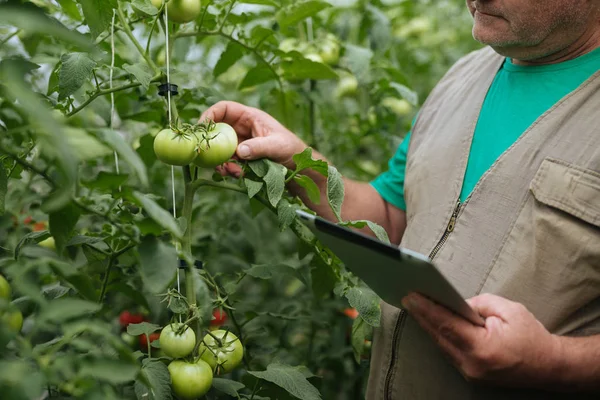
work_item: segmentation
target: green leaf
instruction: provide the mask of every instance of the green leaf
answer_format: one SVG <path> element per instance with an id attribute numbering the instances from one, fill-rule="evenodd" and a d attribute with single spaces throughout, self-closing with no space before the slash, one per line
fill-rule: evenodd
<path id="1" fill-rule="evenodd" d="M 174 277 L 176 272 L 178 262 L 176 249 L 171 245 L 168 245 L 151 236 L 146 236 L 138 248 L 140 260 L 141 274 L 144 285 L 151 293 L 159 293 L 165 290 Z"/>
<path id="2" fill-rule="evenodd" d="M 92 180 L 82 181 L 83 185 L 89 188 L 103 191 L 110 190 L 116 190 L 126 182 L 129 176 L 124 174 L 119 174 L 102 171 Z"/>
<path id="3" fill-rule="evenodd" d="M 5 211 L 5 202 L 8 189 L 8 178 L 6 170 L 3 165 L 2 166 L 0 162 L 0 215 L 3 215 Z"/>
<path id="4" fill-rule="evenodd" d="M 338 277 L 333 265 L 326 263 L 318 254 L 310 261 L 312 289 L 317 298 L 322 298 L 330 294 L 333 290 L 338 280 Z"/>
<path id="5" fill-rule="evenodd" d="M 154 16 L 159 13 L 158 12 L 159 10 L 155 7 L 154 6 L 150 0 L 132 0 L 131 4 L 133 8 L 138 10 L 142 12 L 142 13 L 150 16 Z"/>
<path id="6" fill-rule="evenodd" d="M 361 229 L 367 225 L 379 240 L 385 243 L 390 243 L 387 233 L 384 228 L 377 224 L 373 222 L 365 220 L 354 221 L 344 222 L 339 225 L 350 227 Z"/>
<path id="7" fill-rule="evenodd" d="M 134 197 L 140 204 L 152 219 L 166 229 L 177 238 L 180 239 L 183 237 L 183 233 L 179 225 L 172 215 L 161 207 L 153 200 L 147 196 L 139 192 L 135 192 Z"/>
<path id="8" fill-rule="evenodd" d="M 245 388 L 245 385 L 239 382 L 228 379 L 218 378 L 214 378 L 212 384 L 213 387 L 217 390 L 230 396 L 237 397 L 239 398 L 239 391 Z"/>
<path id="9" fill-rule="evenodd" d="M 344 188 L 344 183 L 341 175 L 336 168 L 332 166 L 328 166 L 327 192 L 327 196 L 329 204 L 334 214 L 341 223 L 342 220 L 341 215 L 342 205 L 344 198 L 345 193 Z"/>
<path id="10" fill-rule="evenodd" d="M 245 178 L 244 183 L 247 189 L 249 198 L 253 198 L 262 188 L 263 186 L 263 182 L 258 182 L 250 180 Z"/>
<path id="11" fill-rule="evenodd" d="M 276 79 L 277 75 L 267 65 L 261 64 L 256 66 L 249 70 L 244 78 L 240 84 L 237 90 L 241 90 L 245 88 L 257 86 L 258 85 Z"/>
<path id="12" fill-rule="evenodd" d="M 96 65 L 96 62 L 89 57 L 86 53 L 82 53 L 74 53 L 64 54 L 61 58 L 61 66 L 59 74 L 59 101 L 60 101 L 73 94 L 87 81 L 91 78 L 92 72 Z"/>
<path id="13" fill-rule="evenodd" d="M 40 231 L 38 232 L 31 232 L 25 235 L 18 243 L 15 248 L 14 253 L 14 258 L 17 259 L 19 258 L 20 252 L 23 246 L 25 246 L 31 243 L 38 243 L 50 237 L 50 233 L 47 231 Z"/>
<path id="14" fill-rule="evenodd" d="M 71 18 L 78 21 L 81 21 L 81 16 L 79 10 L 75 1 L 73 0 L 57 0 L 65 14 L 69 16 Z"/>
<path id="15" fill-rule="evenodd" d="M 390 82 L 390 86 L 394 88 L 400 95 L 412 105 L 416 107 L 418 106 L 418 94 L 414 91 L 410 89 L 406 86 L 396 82 Z"/>
<path id="16" fill-rule="evenodd" d="M 357 310 L 366 323 L 374 327 L 378 327 L 380 323 L 381 312 L 380 307 L 380 299 L 371 289 L 364 287 L 353 287 L 347 291 L 345 295 L 349 302 L 350 306 Z"/>
<path id="17" fill-rule="evenodd" d="M 138 365 L 126 363 L 122 360 L 118 360 L 97 358 L 83 360 L 81 368 L 78 372 L 80 376 L 92 378 L 95 380 L 105 381 L 112 384 L 122 384 L 134 380 L 140 369 Z"/>
<path id="18" fill-rule="evenodd" d="M 54 237 L 56 244 L 57 251 L 61 253 L 70 239 L 74 229 L 80 216 L 80 209 L 71 202 L 67 206 L 58 211 L 54 212 L 49 215 L 49 227 L 51 235 Z"/>
<path id="19" fill-rule="evenodd" d="M 376 50 L 381 53 L 388 49 L 391 41 L 391 26 L 390 21 L 385 12 L 371 4 L 367 4 L 366 7 L 371 24 L 371 28 L 368 32 L 372 39 L 372 43 L 377 45 Z"/>
<path id="20" fill-rule="evenodd" d="M 133 75 L 136 79 L 142 86 L 144 89 L 148 90 L 149 87 L 152 80 L 153 76 L 151 69 L 144 63 L 138 63 L 131 65 L 127 64 L 123 65 L 123 69 Z"/>
<path id="21" fill-rule="evenodd" d="M 160 329 L 160 326 L 146 322 L 135 324 L 129 324 L 127 327 L 127 333 L 134 336 L 144 335 L 149 335 Z"/>
<path id="22" fill-rule="evenodd" d="M 94 160 L 107 155 L 113 151 L 103 144 L 95 137 L 87 133 L 87 130 L 68 127 L 64 129 L 65 136 L 74 153 L 76 154 L 78 159 L 82 161 Z"/>
<path id="23" fill-rule="evenodd" d="M 373 57 L 373 53 L 370 49 L 353 45 L 347 44 L 345 46 L 345 54 L 343 60 L 344 64 L 346 64 L 350 70 L 356 77 L 359 82 L 363 82 L 367 80 L 371 69 L 371 61 Z"/>
<path id="24" fill-rule="evenodd" d="M 110 129 L 102 129 L 96 131 L 100 140 L 118 153 L 119 159 L 128 164 L 135 173 L 143 186 L 148 186 L 148 179 L 146 167 L 140 157 L 124 140 L 118 133 Z"/>
<path id="25" fill-rule="evenodd" d="M 227 71 L 227 70 L 243 57 L 243 47 L 235 42 L 229 42 L 224 52 L 222 53 L 220 58 L 214 68 L 213 73 L 214 77 L 216 78 Z"/>
<path id="26" fill-rule="evenodd" d="M 278 264 L 254 264 L 248 269 L 244 271 L 246 274 L 258 279 L 268 280 L 274 277 L 285 275 L 294 277 L 306 284 L 306 281 L 299 271 L 291 266 L 286 264 L 276 263 Z"/>
<path id="27" fill-rule="evenodd" d="M 339 78 L 337 74 L 332 68 L 325 64 L 307 59 L 303 58 L 298 58 L 290 60 L 285 60 L 280 63 L 283 71 L 283 78 L 290 80 L 301 80 L 305 79 L 320 80 L 326 80 Z"/>
<path id="28" fill-rule="evenodd" d="M 296 217 L 296 210 L 300 209 L 299 205 L 290 203 L 287 199 L 283 198 L 279 203 L 277 207 L 277 212 L 279 223 L 279 227 L 282 232 L 288 227 L 292 224 Z"/>
<path id="29" fill-rule="evenodd" d="M 305 175 L 296 175 L 293 180 L 300 186 L 305 189 L 310 201 L 315 204 L 320 204 L 321 196 L 320 190 L 318 186 L 313 179 Z"/>
<path id="30" fill-rule="evenodd" d="M 114 5 L 112 1 L 105 0 L 101 1 L 91 0 L 78 0 L 82 7 L 83 14 L 88 25 L 93 38 L 95 38 L 110 27 L 113 15 L 113 11 Z"/>
<path id="31" fill-rule="evenodd" d="M 282 166 L 267 159 L 268 166 L 268 170 L 267 174 L 263 178 L 265 182 L 267 189 L 267 194 L 269 201 L 273 207 L 276 207 L 281 199 L 285 189 L 285 167 Z"/>
<path id="32" fill-rule="evenodd" d="M 0 361 L 0 387 L 2 391 L 2 398 L 11 400 L 39 399 L 44 397 L 45 378 L 38 370 L 32 368 L 30 360 L 18 359 L 6 359 Z M 1 332 L 3 327 L 0 327 Z"/>
<path id="33" fill-rule="evenodd" d="M 300 172 L 305 169 L 309 168 L 320 174 L 324 176 L 328 176 L 328 165 L 326 161 L 320 160 L 316 160 L 312 158 L 312 148 L 307 147 L 304 151 L 293 156 L 293 161 L 295 162 L 296 166 L 295 172 Z"/>
<path id="34" fill-rule="evenodd" d="M 268 164 L 266 159 L 259 159 L 261 160 L 256 160 L 248 162 L 248 165 L 250 168 L 258 177 L 263 178 L 267 173 L 269 169 L 269 164 Z"/>
<path id="35" fill-rule="evenodd" d="M 68 283 L 83 297 L 87 300 L 95 302 L 98 300 L 98 294 L 91 277 L 89 276 L 83 271 L 78 270 L 72 263 L 60 262 L 56 260 L 52 260 L 48 264 L 54 273 Z"/>
<path id="36" fill-rule="evenodd" d="M 171 379 L 166 365 L 160 361 L 150 361 L 143 364 L 141 371 L 141 379 L 136 380 L 135 385 L 135 391 L 137 400 L 168 400 L 172 399 L 171 388 Z M 141 381 L 143 380 L 151 384 L 150 389 L 147 385 Z"/>
<path id="37" fill-rule="evenodd" d="M 97 303 L 79 299 L 71 298 L 61 298 L 52 301 L 42 308 L 38 318 L 41 320 L 55 324 L 59 324 L 62 322 L 72 319 L 82 317 L 87 317 L 99 311 L 102 307 L 102 305 Z"/>
<path id="38" fill-rule="evenodd" d="M 289 26 L 292 26 L 307 18 L 315 15 L 320 11 L 331 6 L 331 5 L 324 1 L 310 0 L 312 1 L 299 2 L 295 2 L 288 6 L 278 11 L 275 17 L 277 21 L 282 28 L 283 29 Z"/>
<path id="39" fill-rule="evenodd" d="M 371 328 L 360 316 L 353 321 L 351 339 L 351 343 L 353 350 L 354 355 L 356 362 L 360 364 L 361 360 L 361 357 L 364 353 L 365 345 L 365 341 L 371 332 Z"/>
<path id="40" fill-rule="evenodd" d="M 321 396 L 319 392 L 306 378 L 304 374 L 300 371 L 298 367 L 294 367 L 286 365 L 274 363 L 267 366 L 267 371 L 248 371 L 248 373 L 256 377 L 273 383 L 281 387 L 294 396 L 302 400 L 320 400 Z"/>

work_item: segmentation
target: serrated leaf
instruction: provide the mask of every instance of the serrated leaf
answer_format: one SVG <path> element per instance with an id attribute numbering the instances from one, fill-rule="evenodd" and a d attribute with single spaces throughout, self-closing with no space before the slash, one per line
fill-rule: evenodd
<path id="1" fill-rule="evenodd" d="M 153 76 L 152 72 L 148 66 L 144 63 L 137 63 L 132 65 L 126 64 L 123 67 L 123 69 L 133 75 L 136 79 L 142 86 L 146 91 L 149 87 Z"/>
<path id="2" fill-rule="evenodd" d="M 345 295 L 349 302 L 350 306 L 357 310 L 364 321 L 371 326 L 378 327 L 380 324 L 381 311 L 380 306 L 380 298 L 371 290 L 365 287 L 353 287 L 347 291 Z"/>
<path id="3" fill-rule="evenodd" d="M 91 0 L 78 0 L 82 7 L 83 14 L 88 25 L 93 38 L 95 38 L 101 33 L 108 29 L 112 21 L 114 5 L 112 1 L 105 0 L 101 1 Z"/>
<path id="4" fill-rule="evenodd" d="M 81 21 L 81 16 L 79 10 L 75 1 L 73 0 L 57 0 L 65 14 L 69 16 L 71 18 L 78 21 Z"/>
<path id="5" fill-rule="evenodd" d="M 335 215 L 340 223 L 342 220 L 341 215 L 342 205 L 344 198 L 345 193 L 344 184 L 343 180 L 341 175 L 335 167 L 329 165 L 328 168 L 327 191 L 327 198 L 330 206 Z"/>
<path id="6" fill-rule="evenodd" d="M 390 243 L 387 233 L 384 228 L 377 224 L 371 221 L 363 220 L 356 221 L 350 221 L 341 223 L 340 225 L 355 228 L 362 229 L 367 225 L 379 240 L 385 243 Z"/>
<path id="7" fill-rule="evenodd" d="M 80 216 L 80 209 L 71 202 L 67 206 L 58 211 L 54 212 L 49 215 L 49 227 L 51 235 L 54 237 L 56 244 L 57 251 L 61 253 L 70 239 L 74 228 Z"/>
<path id="8" fill-rule="evenodd" d="M 247 189 L 249 198 L 253 198 L 262 188 L 263 186 L 263 182 L 258 182 L 250 180 L 245 178 L 244 183 Z"/>
<path id="9" fill-rule="evenodd" d="M 98 297 L 98 294 L 91 277 L 80 271 L 71 264 L 52 260 L 48 264 L 54 273 L 68 283 L 77 291 L 79 295 L 90 301 L 97 301 Z"/>
<path id="10" fill-rule="evenodd" d="M 268 170 L 267 174 L 263 178 L 267 188 L 267 196 L 272 206 L 276 207 L 281 199 L 285 189 L 285 172 L 284 168 L 280 165 L 269 160 L 267 160 L 268 166 Z"/>
<path id="11" fill-rule="evenodd" d="M 133 336 L 137 336 L 145 334 L 145 335 L 149 335 L 160 329 L 158 325 L 146 322 L 135 324 L 129 324 L 127 327 L 127 333 Z"/>
<path id="12" fill-rule="evenodd" d="M 74 318 L 83 317 L 87 317 L 99 311 L 102 307 L 102 305 L 97 303 L 79 299 L 71 298 L 60 298 L 49 303 L 44 307 L 42 309 L 38 317 L 41 320 L 55 324 L 60 324 L 60 323 Z"/>
<path id="13" fill-rule="evenodd" d="M 93 378 L 95 380 L 104 381 L 113 384 L 122 384 L 134 380 L 140 369 L 138 365 L 126 363 L 122 360 L 104 359 L 92 358 L 94 359 L 88 359 L 83 362 L 78 374 L 83 377 Z"/>
<path id="14" fill-rule="evenodd" d="M 417 93 L 406 86 L 396 82 L 390 82 L 390 86 L 394 88 L 400 95 L 412 105 L 416 107 L 418 106 L 418 95 Z"/>
<path id="15" fill-rule="evenodd" d="M 320 80 L 338 79 L 338 74 L 330 67 L 326 64 L 303 58 L 294 58 L 296 59 L 282 61 L 280 65 L 283 71 L 283 78 L 290 80 L 301 80 L 305 79 Z"/>
<path id="16" fill-rule="evenodd" d="M 165 290 L 174 277 L 177 269 L 177 253 L 174 247 L 159 240 L 152 236 L 147 236 L 142 241 L 138 248 L 140 263 L 140 270 L 143 282 L 146 288 L 152 293 L 160 293 Z"/>
<path id="17" fill-rule="evenodd" d="M 155 7 L 154 6 L 150 0 L 132 0 L 131 5 L 132 3 L 132 7 L 140 11 L 144 14 L 151 16 L 155 16 L 157 14 L 159 10 Z"/>
<path id="18" fill-rule="evenodd" d="M 310 201 L 315 204 L 320 204 L 321 196 L 320 190 L 318 186 L 313 179 L 308 176 L 304 175 L 296 175 L 293 180 L 300 186 L 305 189 Z"/>
<path id="19" fill-rule="evenodd" d="M 183 235 L 183 232 L 177 222 L 172 215 L 147 196 L 139 192 L 135 192 L 134 196 L 151 218 L 172 234 L 177 238 L 181 239 Z"/>
<path id="20" fill-rule="evenodd" d="M 6 196 L 8 189 L 8 178 L 6 170 L 3 165 L 0 164 L 0 215 L 3 215 L 5 211 L 5 202 Z"/>
<path id="21" fill-rule="evenodd" d="M 278 385 L 292 395 L 302 400 L 321 400 L 321 396 L 318 390 L 309 382 L 301 371 L 296 367 L 275 363 L 267 366 L 267 371 L 248 371 L 248 373 L 256 377 Z"/>
<path id="22" fill-rule="evenodd" d="M 216 78 L 227 71 L 227 70 L 243 57 L 243 47 L 235 42 L 229 42 L 225 50 L 221 55 L 213 71 L 214 78 Z"/>
<path id="23" fill-rule="evenodd" d="M 118 153 L 119 159 L 128 164 L 140 181 L 143 186 L 148 186 L 148 179 L 146 167 L 140 157 L 124 140 L 118 133 L 110 129 L 102 129 L 95 132 L 98 136 L 99 140 L 108 145 L 110 148 Z"/>
<path id="24" fill-rule="evenodd" d="M 360 316 L 353 321 L 351 339 L 351 343 L 353 350 L 355 361 L 360 364 L 361 360 L 361 356 L 363 355 L 365 347 L 365 340 L 370 332 L 370 327 Z"/>
<path id="25" fill-rule="evenodd" d="M 135 392 L 138 400 L 172 400 L 171 387 L 171 379 L 166 365 L 160 361 L 149 361 L 143 365 L 141 372 L 143 380 L 150 383 L 151 387 L 146 386 L 141 379 L 136 380 L 135 385 Z"/>
<path id="26" fill-rule="evenodd" d="M 284 198 L 285 199 L 281 199 L 277 207 L 277 212 L 279 224 L 279 227 L 282 232 L 288 227 L 292 224 L 296 217 L 296 210 L 301 208 L 296 204 L 291 204 L 288 200 Z"/>
<path id="27" fill-rule="evenodd" d="M 239 382 L 227 379 L 219 378 L 214 378 L 212 384 L 213 387 L 217 390 L 230 396 L 237 397 L 239 398 L 239 391 L 245 388 L 245 385 Z"/>
<path id="28" fill-rule="evenodd" d="M 259 159 L 261 160 L 256 160 L 248 162 L 248 165 L 250 168 L 258 177 L 263 178 L 267 173 L 269 169 L 269 166 L 266 159 Z"/>
<path id="29" fill-rule="evenodd" d="M 315 15 L 320 11 L 331 6 L 331 5 L 323 1 L 311 0 L 312 1 L 299 2 L 295 2 L 288 6 L 278 11 L 275 17 L 277 21 L 282 28 L 283 29 L 289 26 L 292 26 L 301 21 L 307 18 Z"/>
<path id="30" fill-rule="evenodd" d="M 64 54 L 61 58 L 61 68 L 59 74 L 59 101 L 62 100 L 76 92 L 87 81 L 91 78 L 93 70 L 97 63 L 89 57 L 86 53 L 78 53 L 74 53 Z"/>
<path id="31" fill-rule="evenodd" d="M 169 310 L 175 314 L 185 314 L 189 311 L 189 307 L 184 299 L 178 298 L 173 298 L 169 303 Z"/>
<path id="32" fill-rule="evenodd" d="M 237 90 L 241 90 L 245 88 L 256 86 L 263 83 L 276 79 L 277 75 L 270 68 L 264 64 L 259 64 L 248 71 L 239 86 Z"/>
<path id="33" fill-rule="evenodd" d="M 312 148 L 308 147 L 301 153 L 295 154 L 293 157 L 293 161 L 295 162 L 296 166 L 295 172 L 300 172 L 306 169 L 311 169 L 320 174 L 324 176 L 328 176 L 328 165 L 326 161 L 320 160 L 314 160 L 312 157 Z"/>

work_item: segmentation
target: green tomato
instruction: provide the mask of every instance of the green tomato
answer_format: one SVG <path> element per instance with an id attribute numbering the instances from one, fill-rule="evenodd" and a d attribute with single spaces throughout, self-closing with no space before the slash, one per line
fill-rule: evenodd
<path id="1" fill-rule="evenodd" d="M 206 362 L 199 360 L 195 363 L 190 363 L 183 361 L 176 360 L 171 362 L 168 366 L 169 373 L 171 377 L 171 383 L 173 391 L 180 399 L 187 400 L 194 400 L 206 394 L 211 387 L 213 379 L 213 374 L 211 368 Z"/>
<path id="2" fill-rule="evenodd" d="M 412 111 L 412 105 L 408 101 L 404 99 L 400 99 L 393 97 L 387 97 L 381 100 L 381 105 L 388 109 L 392 112 L 401 117 L 409 115 Z"/>
<path id="3" fill-rule="evenodd" d="M 126 332 L 122 332 L 121 335 L 122 340 L 130 347 L 133 348 L 135 348 L 138 343 L 138 340 L 136 336 L 130 335 L 130 334 Z"/>
<path id="4" fill-rule="evenodd" d="M 52 236 L 38 243 L 38 245 L 39 245 L 48 249 L 52 250 L 56 250 L 56 247 L 55 240 Z"/>
<path id="5" fill-rule="evenodd" d="M 323 41 L 319 44 L 318 48 L 319 54 L 324 63 L 331 65 L 336 65 L 339 61 L 340 55 L 340 51 L 341 47 L 336 37 L 332 34 L 328 34 Z"/>
<path id="6" fill-rule="evenodd" d="M 17 309 L 13 309 L 2 313 L 0 311 L 0 322 L 4 325 L 8 326 L 10 330 L 17 333 L 21 331 L 23 324 L 23 316 L 21 312 Z"/>
<path id="7" fill-rule="evenodd" d="M 203 138 L 201 138 L 198 147 L 198 155 L 195 161 L 196 165 L 207 168 L 213 168 L 222 164 L 230 160 L 235 153 L 238 144 L 238 140 L 236 132 L 230 125 L 221 122 L 212 125 L 213 128 L 203 133 Z"/>
<path id="8" fill-rule="evenodd" d="M 244 351 L 243 346 L 239 339 L 233 333 L 223 330 L 216 330 L 205 336 L 202 343 L 199 347 L 198 351 L 202 360 L 206 361 L 217 374 L 225 374 L 233 370 L 242 362 Z M 218 342 L 215 338 L 219 339 Z"/>
<path id="9" fill-rule="evenodd" d="M 167 325 L 161 332 L 160 337 L 160 347 L 164 354 L 172 358 L 183 358 L 190 354 L 194 349 L 196 342 L 196 337 L 194 332 L 188 325 L 184 328 L 178 323 Z M 183 328 L 183 332 L 180 332 Z"/>
<path id="10" fill-rule="evenodd" d="M 355 76 L 349 73 L 345 72 L 346 73 L 342 73 L 335 92 L 336 97 L 340 98 L 348 96 L 352 96 L 356 94 L 358 87 L 358 81 Z"/>
<path id="11" fill-rule="evenodd" d="M 181 135 L 183 134 L 173 132 L 172 130 L 167 128 L 159 132 L 154 141 L 154 149 L 156 157 L 161 161 L 169 165 L 180 166 L 185 166 L 190 164 L 196 158 L 197 154 L 196 149 L 198 144 L 195 136 L 191 135 Z"/>
<path id="12" fill-rule="evenodd" d="M 155 8 L 156 8 L 160 10 L 164 2 L 163 0 L 151 0 L 151 2 Z"/>
<path id="13" fill-rule="evenodd" d="M 167 4 L 167 11 L 169 20 L 176 23 L 185 23 L 190 22 L 194 20 L 200 15 L 201 9 L 201 0 L 170 0 Z"/>
<path id="14" fill-rule="evenodd" d="M 301 45 L 299 40 L 295 38 L 287 38 L 280 42 L 278 47 L 279 49 L 280 50 L 284 52 L 299 51 Z"/>
<path id="15" fill-rule="evenodd" d="M 0 298 L 7 299 L 5 300 L 10 300 L 10 299 L 12 295 L 12 291 L 10 285 L 6 279 L 1 275 L 0 276 Z"/>

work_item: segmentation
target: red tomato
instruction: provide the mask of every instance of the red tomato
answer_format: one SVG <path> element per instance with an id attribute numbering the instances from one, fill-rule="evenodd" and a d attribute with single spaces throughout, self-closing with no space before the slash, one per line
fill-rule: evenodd
<path id="1" fill-rule="evenodd" d="M 226 313 L 222 310 L 218 309 L 213 310 L 213 315 L 214 319 L 210 321 L 210 326 L 213 327 L 219 327 L 221 326 L 227 321 L 228 317 Z"/>
<path id="2" fill-rule="evenodd" d="M 142 314 L 133 314 L 128 311 L 124 311 L 119 315 L 119 320 L 121 327 L 125 328 L 130 324 L 136 324 L 144 322 L 145 318 Z"/>
<path id="3" fill-rule="evenodd" d="M 34 224 L 32 229 L 35 233 L 36 232 L 47 230 L 47 223 L 45 222 L 38 222 Z"/>
<path id="4" fill-rule="evenodd" d="M 33 218 L 30 216 L 29 216 L 25 218 L 23 222 L 25 224 L 31 224 L 33 222 Z"/>
<path id="5" fill-rule="evenodd" d="M 343 310 L 343 313 L 347 316 L 352 319 L 356 319 L 359 315 L 358 311 L 354 308 L 347 308 Z"/>
<path id="6" fill-rule="evenodd" d="M 141 349 L 147 351 L 148 345 L 148 341 L 146 335 L 140 335 L 139 337 Z M 160 334 L 159 332 L 155 332 L 149 335 L 150 341 L 150 343 L 154 342 L 160 338 Z"/>

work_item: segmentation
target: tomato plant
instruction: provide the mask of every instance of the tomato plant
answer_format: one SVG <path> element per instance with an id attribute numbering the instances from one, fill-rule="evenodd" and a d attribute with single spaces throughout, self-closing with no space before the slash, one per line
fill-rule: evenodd
<path id="1" fill-rule="evenodd" d="M 193 351 L 196 344 L 196 337 L 194 331 L 189 327 L 182 324 L 170 324 L 161 331 L 160 338 L 160 347 L 164 354 L 173 358 L 182 358 L 187 356 Z"/>
<path id="2" fill-rule="evenodd" d="M 371 329 L 379 324 L 379 299 L 297 220 L 293 212 L 306 206 L 286 188 L 291 181 L 311 189 L 313 198 L 320 198 L 305 169 L 317 170 L 327 177 L 327 204 L 339 215 L 344 198 L 342 175 L 368 182 L 383 171 L 431 87 L 457 58 L 476 47 L 470 39 L 469 15 L 460 1 L 403 1 L 339 2 L 275 0 L 250 2 L 178 0 L 112 0 L 13 0 L 0 4 L 0 273 L 11 285 L 0 279 L 0 397 L 11 400 L 49 398 L 80 399 L 164 399 L 193 397 L 205 393 L 212 399 L 239 399 L 361 398 L 368 378 Z M 296 169 L 286 169 L 268 160 L 235 161 L 244 171 L 240 178 L 216 175 L 212 168 L 235 157 L 238 135 L 230 128 L 209 132 L 210 121 L 197 124 L 201 114 L 220 100 L 234 100 L 266 111 L 331 161 L 331 166 L 314 159 L 310 149 L 295 156 Z M 194 334 L 196 346 L 181 361 L 169 358 L 169 336 L 159 332 L 172 323 L 185 323 Z M 211 367 L 201 360 L 201 349 L 220 375 L 213 380 Z M 339 311 L 352 308 L 351 319 Z M 362 221 L 338 221 L 353 226 Z"/>

